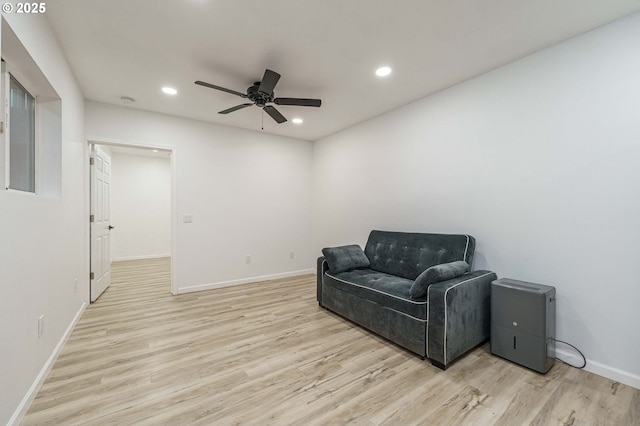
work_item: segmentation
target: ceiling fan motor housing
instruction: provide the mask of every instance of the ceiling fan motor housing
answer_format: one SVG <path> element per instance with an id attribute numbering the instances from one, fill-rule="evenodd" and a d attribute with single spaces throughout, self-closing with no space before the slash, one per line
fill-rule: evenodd
<path id="1" fill-rule="evenodd" d="M 255 103 L 258 107 L 264 107 L 268 103 L 273 101 L 274 95 L 273 91 L 269 94 L 259 91 L 259 87 L 262 82 L 257 82 L 252 86 L 247 89 L 247 97 Z"/>

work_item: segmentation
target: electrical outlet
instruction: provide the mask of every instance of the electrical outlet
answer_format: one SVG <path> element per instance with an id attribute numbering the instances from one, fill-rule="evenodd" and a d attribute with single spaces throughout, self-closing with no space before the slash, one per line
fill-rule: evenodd
<path id="1" fill-rule="evenodd" d="M 245 258 L 245 260 L 246 264 L 250 264 L 252 260 L 250 255 L 247 255 Z"/>
<path id="2" fill-rule="evenodd" d="M 78 280 L 76 277 L 74 280 L 74 293 L 77 293 L 78 291 Z"/>
<path id="3" fill-rule="evenodd" d="M 289 253 L 289 257 L 290 259 L 294 259 L 295 255 L 295 252 L 294 251 L 290 251 Z"/>
<path id="4" fill-rule="evenodd" d="M 44 329 L 44 314 L 43 314 L 38 317 L 38 337 L 40 337 L 43 335 Z"/>

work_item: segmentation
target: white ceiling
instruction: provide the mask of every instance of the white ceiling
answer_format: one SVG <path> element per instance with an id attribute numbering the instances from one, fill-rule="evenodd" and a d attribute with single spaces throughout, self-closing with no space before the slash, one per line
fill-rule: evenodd
<path id="1" fill-rule="evenodd" d="M 627 15 L 640 10 L 640 0 L 287 0 L 56 0 L 47 2 L 47 14 L 87 100 L 122 105 L 120 98 L 125 95 L 136 100 L 132 107 L 254 130 L 261 130 L 262 111 L 254 106 L 226 115 L 217 112 L 247 101 L 230 94 L 194 85 L 196 79 L 242 92 L 255 81 L 260 80 L 266 67 L 282 74 L 275 91 L 278 97 L 322 98 L 322 108 L 278 106 L 279 111 L 290 120 L 280 125 L 264 114 L 264 132 L 310 140 L 315 140 Z M 394 72 L 384 80 L 374 76 L 374 70 L 381 65 L 390 65 Z M 174 86 L 180 93 L 172 97 L 161 92 L 161 86 Z M 293 117 L 304 118 L 303 125 L 291 124 Z"/>

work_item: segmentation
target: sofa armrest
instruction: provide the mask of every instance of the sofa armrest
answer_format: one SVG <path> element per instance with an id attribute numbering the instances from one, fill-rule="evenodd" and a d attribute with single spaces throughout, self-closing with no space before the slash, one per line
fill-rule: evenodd
<path id="1" fill-rule="evenodd" d="M 317 300 L 320 306 L 322 306 L 322 282 L 324 273 L 328 270 L 328 264 L 324 256 L 320 256 L 317 260 Z"/>
<path id="2" fill-rule="evenodd" d="M 427 319 L 427 356 L 433 364 L 443 369 L 447 368 L 450 363 L 460 356 L 489 338 L 490 326 L 490 283 L 497 278 L 495 273 L 488 271 L 475 271 L 459 277 L 430 285 L 427 291 L 428 306 Z"/>

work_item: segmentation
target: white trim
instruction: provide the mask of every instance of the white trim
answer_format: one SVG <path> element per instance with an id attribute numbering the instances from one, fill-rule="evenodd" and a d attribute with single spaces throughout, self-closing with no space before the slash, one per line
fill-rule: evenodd
<path id="1" fill-rule="evenodd" d="M 9 420 L 6 426 L 17 425 L 22 421 L 28 410 L 55 364 L 56 361 L 65 344 L 81 317 L 88 303 L 84 302 L 72 320 L 65 331 L 60 340 L 45 363 L 41 370 Z"/>
<path id="2" fill-rule="evenodd" d="M 447 361 L 447 349 L 446 351 L 447 345 L 447 304 L 446 302 L 447 294 L 451 289 L 456 287 L 462 284 L 482 278 L 495 273 L 491 272 L 487 272 L 487 273 L 458 283 L 446 289 L 443 296 L 444 302 L 444 325 L 443 323 L 444 328 L 443 351 L 443 363 L 446 367 Z M 428 339 L 427 341 L 427 347 L 428 345 Z"/>
<path id="3" fill-rule="evenodd" d="M 113 257 L 112 262 L 124 261 L 139 260 L 151 259 L 160 258 L 166 258 L 171 257 L 170 253 L 167 254 L 146 255 L 134 256 L 127 256 L 114 258 Z"/>
<path id="4" fill-rule="evenodd" d="M 325 257 L 325 259 L 323 259 L 321 266 L 321 272 L 324 271 L 326 273 L 328 270 L 328 262 Z M 324 267 L 326 263 L 327 266 L 326 271 Z"/>
<path id="5" fill-rule="evenodd" d="M 640 376 L 626 371 L 622 370 L 597 362 L 592 361 L 587 359 L 587 363 L 584 370 L 606 378 L 640 390 Z M 582 365 L 582 358 L 578 357 L 575 353 L 561 349 L 556 349 L 556 356 L 567 362 L 577 365 Z"/>
<path id="6" fill-rule="evenodd" d="M 393 312 L 407 317 L 413 320 L 416 320 L 425 324 L 427 323 L 427 320 L 424 320 L 403 312 L 381 304 L 377 304 L 382 308 Z M 368 299 L 362 298 L 361 299 L 369 302 L 376 303 Z M 346 293 L 353 295 L 351 296 L 360 297 L 347 292 Z"/>
<path id="7" fill-rule="evenodd" d="M 240 285 L 285 278 L 286 278 L 311 274 L 315 274 L 315 269 L 308 269 L 304 270 L 301 270 L 276 274 L 252 277 L 243 279 L 234 280 L 184 287 L 179 287 L 177 294 L 181 294 L 214 289 Z"/>
<path id="8" fill-rule="evenodd" d="M 469 235 L 465 235 L 467 239 L 466 246 L 465 245 L 465 250 L 462 261 L 466 261 L 466 258 L 468 250 L 470 240 Z"/>
<path id="9" fill-rule="evenodd" d="M 429 354 L 429 321 L 430 305 L 431 304 L 427 303 L 426 322 L 426 327 L 425 352 L 427 358 L 430 359 Z M 427 287 L 426 301 L 428 302 L 430 299 L 429 294 L 429 290 L 431 286 Z"/>
<path id="10" fill-rule="evenodd" d="M 177 147 L 170 145 L 153 144 L 145 143 L 141 143 L 134 141 L 121 139 L 107 138 L 90 135 L 86 137 L 89 143 L 99 144 L 97 145 L 116 146 L 133 148 L 152 149 L 157 149 L 167 151 L 172 151 L 172 156 Z"/>
<path id="11" fill-rule="evenodd" d="M 35 192 L 25 191 L 13 188 L 5 188 L 5 191 L 8 193 L 18 194 L 26 196 L 36 197 L 38 196 Z"/>
<path id="12" fill-rule="evenodd" d="M 407 302 L 407 301 L 418 305 L 427 304 L 427 301 L 421 302 L 417 302 L 407 299 L 388 293 L 369 287 L 364 286 L 348 281 L 339 278 L 334 276 L 327 272 L 324 273 L 333 279 L 335 279 L 344 283 L 362 288 L 373 291 Z M 414 318 L 416 317 L 411 317 Z"/>

